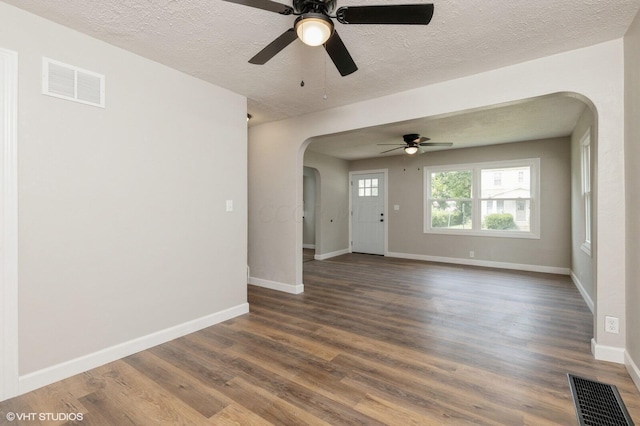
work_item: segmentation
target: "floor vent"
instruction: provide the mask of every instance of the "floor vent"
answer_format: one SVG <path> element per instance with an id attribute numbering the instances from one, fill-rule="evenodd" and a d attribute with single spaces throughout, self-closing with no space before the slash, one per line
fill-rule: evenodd
<path id="1" fill-rule="evenodd" d="M 575 376 L 568 374 L 569 383 L 572 394 L 578 420 L 580 426 L 633 426 L 634 424 L 615 386 Z"/>

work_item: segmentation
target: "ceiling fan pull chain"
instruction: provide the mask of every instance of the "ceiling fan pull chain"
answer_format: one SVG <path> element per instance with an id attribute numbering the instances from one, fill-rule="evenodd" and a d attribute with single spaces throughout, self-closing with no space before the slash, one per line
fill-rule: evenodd
<path id="1" fill-rule="evenodd" d="M 326 100 L 328 99 L 327 92 L 327 66 L 326 55 L 322 55 L 324 56 L 324 92 L 323 99 Z"/>

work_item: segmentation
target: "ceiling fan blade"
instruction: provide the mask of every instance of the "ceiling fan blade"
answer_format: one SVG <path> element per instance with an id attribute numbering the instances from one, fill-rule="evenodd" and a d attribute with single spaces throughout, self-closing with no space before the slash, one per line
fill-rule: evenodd
<path id="1" fill-rule="evenodd" d="M 383 145 L 392 146 L 404 146 L 407 144 L 376 144 L 379 146 L 385 146 Z"/>
<path id="2" fill-rule="evenodd" d="M 392 148 L 392 149 L 381 152 L 381 154 L 387 153 L 398 149 L 402 149 L 404 147 L 398 147 L 396 148 Z"/>
<path id="3" fill-rule="evenodd" d="M 426 142 L 430 140 L 430 138 L 426 137 L 420 137 L 419 140 L 413 142 L 420 142 L 418 143 Z"/>
<path id="4" fill-rule="evenodd" d="M 424 142 L 419 144 L 421 146 L 451 146 L 454 144 L 450 142 Z"/>
<path id="5" fill-rule="evenodd" d="M 222 0 L 224 1 L 243 5 L 260 9 L 269 11 L 274 12 L 285 15 L 289 15 L 293 13 L 293 8 L 280 3 L 275 2 L 268 0 Z"/>
<path id="6" fill-rule="evenodd" d="M 336 31 L 334 31 L 332 36 L 327 41 L 324 46 L 328 54 L 331 58 L 339 72 L 344 77 L 354 72 L 358 69 L 349 52 Z"/>
<path id="7" fill-rule="evenodd" d="M 336 15 L 338 22 L 345 24 L 386 24 L 419 25 L 427 25 L 431 21 L 434 10 L 433 4 L 410 4 L 408 5 L 387 5 L 342 7 L 337 10 Z"/>
<path id="8" fill-rule="evenodd" d="M 297 39 L 297 35 L 294 29 L 291 28 L 278 37 L 252 58 L 249 61 L 249 63 L 260 65 L 263 65 L 278 53 L 290 44 Z"/>

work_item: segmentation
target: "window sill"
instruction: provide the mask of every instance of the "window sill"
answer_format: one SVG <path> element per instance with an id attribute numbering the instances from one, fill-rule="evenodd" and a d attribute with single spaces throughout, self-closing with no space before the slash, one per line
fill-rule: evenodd
<path id="1" fill-rule="evenodd" d="M 466 236 L 495 237 L 502 238 L 525 239 L 540 239 L 540 235 L 536 233 L 528 232 L 497 231 L 488 231 L 466 230 L 435 229 L 434 229 L 433 228 L 424 230 L 425 234 L 451 235 L 454 236 Z"/>

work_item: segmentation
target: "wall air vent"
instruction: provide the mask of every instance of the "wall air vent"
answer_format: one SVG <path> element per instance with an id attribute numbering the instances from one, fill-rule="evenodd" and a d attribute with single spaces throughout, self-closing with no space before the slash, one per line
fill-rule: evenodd
<path id="1" fill-rule="evenodd" d="M 43 94 L 73 101 L 85 104 L 104 108 L 105 104 L 105 76 L 43 57 Z"/>

